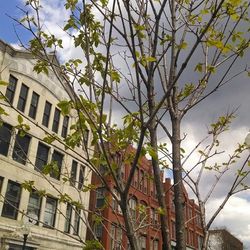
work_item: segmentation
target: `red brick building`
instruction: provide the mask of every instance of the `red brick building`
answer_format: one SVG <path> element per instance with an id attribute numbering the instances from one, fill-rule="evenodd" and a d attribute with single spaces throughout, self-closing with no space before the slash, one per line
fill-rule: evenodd
<path id="1" fill-rule="evenodd" d="M 142 250 L 161 250 L 162 241 L 161 237 L 159 217 L 155 186 L 152 179 L 153 176 L 151 163 L 146 157 L 142 157 L 138 164 L 130 190 L 130 197 L 129 202 L 130 212 L 134 220 L 135 225 L 138 225 L 140 238 L 140 246 Z M 106 190 L 101 184 L 99 177 L 93 173 L 92 178 L 92 183 L 97 188 L 91 191 L 90 200 L 90 210 L 95 212 L 90 216 L 90 221 L 97 236 L 106 250 L 116 250 L 129 249 L 128 239 L 123 229 L 124 221 L 119 207 L 116 201 Z M 200 249 L 199 245 L 202 241 L 202 230 L 200 224 L 200 220 L 199 207 L 195 204 L 193 200 L 189 200 L 185 189 L 184 194 L 186 202 L 187 234 L 187 249 Z M 168 222 L 173 250 L 175 243 L 175 214 L 173 202 L 173 192 L 171 188 L 171 184 L 170 179 L 166 179 L 164 183 L 164 188 L 166 192 L 166 201 Z M 121 175 L 124 181 L 128 178 L 130 166 L 122 163 Z M 111 176 L 107 174 L 105 178 L 110 188 L 115 191 L 115 185 Z M 105 167 L 101 165 L 100 170 L 104 176 L 106 172 Z M 100 214 L 100 218 L 104 218 L 100 224 L 95 222 L 100 220 L 95 214 Z M 90 231 L 87 234 L 87 239 L 92 239 Z"/>

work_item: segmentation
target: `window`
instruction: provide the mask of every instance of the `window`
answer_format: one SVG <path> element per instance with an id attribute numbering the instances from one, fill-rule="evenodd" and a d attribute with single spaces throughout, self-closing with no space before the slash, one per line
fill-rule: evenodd
<path id="1" fill-rule="evenodd" d="M 60 175 L 63 161 L 63 154 L 59 153 L 58 151 L 54 150 L 52 157 L 52 161 L 56 163 L 57 164 L 57 168 L 55 169 L 53 168 L 50 174 L 51 177 L 58 179 L 60 179 Z"/>
<path id="2" fill-rule="evenodd" d="M 20 134 L 17 134 L 16 137 L 15 143 L 12 156 L 13 160 L 14 160 L 24 165 L 26 164 L 28 151 L 31 137 L 27 135 L 23 136 L 20 136 Z"/>
<path id="3" fill-rule="evenodd" d="M 103 227 L 101 223 L 97 223 L 94 225 L 94 229 L 95 235 L 99 241 L 100 240 L 101 240 L 103 232 Z"/>
<path id="4" fill-rule="evenodd" d="M 194 232 L 190 230 L 189 233 L 189 242 L 192 247 L 194 244 Z"/>
<path id="5" fill-rule="evenodd" d="M 138 187 L 138 183 L 139 171 L 137 167 L 135 170 L 135 171 L 132 184 L 133 186 Z"/>
<path id="6" fill-rule="evenodd" d="M 44 226 L 47 227 L 54 227 L 56 214 L 57 200 L 53 198 L 49 197 L 47 197 L 46 200 L 46 202 L 44 214 Z"/>
<path id="7" fill-rule="evenodd" d="M 7 156 L 8 154 L 9 147 L 11 139 L 11 135 L 12 127 L 10 125 L 3 123 L 2 127 L 1 125 L 0 128 L 0 154 Z"/>
<path id="8" fill-rule="evenodd" d="M 77 234 L 79 233 L 80 218 L 80 216 L 81 210 L 77 208 L 75 208 L 75 212 L 74 221 L 73 228 L 74 232 L 72 233 Z"/>
<path id="9" fill-rule="evenodd" d="M 172 236 L 171 234 L 172 238 L 172 239 L 176 239 L 176 225 L 174 221 L 171 221 L 171 228 Z"/>
<path id="10" fill-rule="evenodd" d="M 112 224 L 111 225 L 111 230 L 110 234 L 111 238 L 111 249 L 114 250 L 121 250 L 122 248 L 122 230 L 118 225 Z"/>
<path id="11" fill-rule="evenodd" d="M 15 76 L 10 75 L 9 79 L 9 83 L 6 90 L 6 94 L 5 95 L 8 100 L 12 105 L 13 102 L 15 93 L 17 82 L 18 81 L 17 78 L 13 77 Z"/>
<path id="12" fill-rule="evenodd" d="M 146 250 L 146 243 L 147 237 L 145 236 L 141 236 L 140 239 L 140 249 L 142 250 Z"/>
<path id="13" fill-rule="evenodd" d="M 47 127 L 48 127 L 50 117 L 51 109 L 51 105 L 52 107 L 51 103 L 50 103 L 46 101 L 44 109 L 42 124 Z"/>
<path id="14" fill-rule="evenodd" d="M 143 187 L 143 192 L 147 194 L 148 192 L 148 175 L 147 177 L 146 173 L 144 173 Z"/>
<path id="15" fill-rule="evenodd" d="M 129 206 L 131 215 L 134 220 L 136 219 L 136 208 L 137 202 L 135 198 L 133 197 L 131 197 L 129 201 Z"/>
<path id="16" fill-rule="evenodd" d="M 29 88 L 24 84 L 22 84 L 19 97 L 17 108 L 21 111 L 24 112 L 25 108 L 26 102 L 27 97 Z"/>
<path id="17" fill-rule="evenodd" d="M 3 177 L 0 176 L 0 194 L 1 192 L 3 181 Z"/>
<path id="18" fill-rule="evenodd" d="M 120 215 L 122 212 L 120 206 L 117 200 L 112 196 L 112 201 L 111 206 L 113 210 L 113 212 L 118 212 Z M 114 187 L 113 192 L 117 198 L 119 200 L 120 200 L 120 196 L 116 188 L 115 189 Z"/>
<path id="19" fill-rule="evenodd" d="M 8 183 L 7 190 L 5 196 L 4 204 L 3 205 L 2 216 L 5 217 L 13 219 L 17 219 L 18 212 L 20 199 L 21 195 L 21 188 L 20 184 L 14 182 L 9 180 Z"/>
<path id="20" fill-rule="evenodd" d="M 65 219 L 64 232 L 68 233 L 70 232 L 71 218 L 72 212 L 72 208 L 71 204 L 67 203 L 66 213 L 65 215 Z"/>
<path id="21" fill-rule="evenodd" d="M 158 250 L 159 248 L 159 241 L 157 239 L 153 241 L 153 250 Z"/>
<path id="22" fill-rule="evenodd" d="M 72 162 L 71 173 L 70 180 L 70 184 L 73 186 L 75 186 L 77 174 L 77 162 L 73 160 Z"/>
<path id="23" fill-rule="evenodd" d="M 43 170 L 43 166 L 47 164 L 49 151 L 49 147 L 48 147 L 45 145 L 39 142 L 36 156 L 36 160 L 35 164 L 36 168 L 37 169 L 41 171 Z"/>
<path id="24" fill-rule="evenodd" d="M 52 129 L 53 132 L 57 133 L 58 131 L 60 119 L 60 110 L 56 108 L 55 110 L 53 122 Z"/>
<path id="25" fill-rule="evenodd" d="M 105 192 L 105 188 L 101 187 L 102 188 L 97 188 L 96 191 L 96 208 L 102 208 L 104 206 L 105 202 L 105 198 L 104 194 Z"/>
<path id="26" fill-rule="evenodd" d="M 81 165 L 79 174 L 78 189 L 82 189 L 84 182 L 85 168 L 83 165 Z"/>
<path id="27" fill-rule="evenodd" d="M 203 237 L 200 235 L 198 235 L 198 249 L 201 250 L 203 246 Z"/>
<path id="28" fill-rule="evenodd" d="M 33 92 L 30 106 L 29 115 L 30 117 L 34 119 L 36 118 L 36 114 L 39 100 L 39 95 L 35 92 Z"/>
<path id="29" fill-rule="evenodd" d="M 139 206 L 139 215 L 140 225 L 144 227 L 141 229 L 146 230 L 146 227 L 145 227 L 147 223 L 148 218 L 147 211 L 147 204 L 143 201 L 142 200 Z"/>
<path id="30" fill-rule="evenodd" d="M 143 191 L 144 179 L 144 171 L 141 170 L 140 173 L 139 186 L 140 191 Z"/>
<path id="31" fill-rule="evenodd" d="M 32 214 L 37 216 L 38 219 L 36 225 L 38 224 L 39 219 L 40 215 L 41 203 L 41 198 L 38 193 L 37 193 L 34 191 L 30 193 L 29 201 L 27 211 L 27 215 L 28 215 Z"/>
<path id="32" fill-rule="evenodd" d="M 68 127 L 69 121 L 69 117 L 67 116 L 65 116 L 63 120 L 63 122 L 61 134 L 62 137 L 66 138 L 67 134 Z"/>

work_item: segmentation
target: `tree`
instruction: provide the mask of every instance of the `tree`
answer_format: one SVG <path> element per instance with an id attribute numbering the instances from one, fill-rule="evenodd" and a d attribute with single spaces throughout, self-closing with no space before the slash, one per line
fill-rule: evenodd
<path id="1" fill-rule="evenodd" d="M 248 14 L 249 6 L 248 1 L 234 0 L 222 0 L 218 1 L 204 0 L 195 1 L 189 0 L 178 1 L 172 0 L 150 1 L 105 1 L 85 1 L 69 0 L 65 1 L 65 8 L 71 13 L 63 29 L 73 41 L 76 48 L 80 48 L 82 52 L 81 58 L 73 58 L 59 66 L 54 63 L 54 59 L 48 53 L 63 49 L 63 41 L 46 30 L 40 17 L 41 6 L 38 0 L 29 0 L 27 3 L 28 11 L 24 10 L 24 18 L 19 23 L 34 36 L 27 46 L 22 43 L 23 47 L 30 51 L 39 59 L 34 69 L 38 72 L 48 73 L 48 68 L 53 69 L 55 73 L 64 75 L 69 85 L 82 89 L 80 93 L 76 93 L 73 99 L 59 104 L 66 113 L 73 109 L 78 113 L 77 132 L 82 134 L 83 129 L 89 128 L 93 136 L 92 145 L 98 145 L 98 156 L 88 160 L 89 166 L 99 175 L 105 186 L 105 179 L 101 176 L 98 166 L 105 164 L 114 180 L 120 197 L 117 201 L 121 208 L 125 221 L 126 234 L 133 250 L 139 249 L 137 238 L 128 207 L 129 190 L 139 158 L 147 154 L 151 157 L 155 183 L 161 212 L 160 216 L 163 244 L 162 249 L 170 249 L 166 211 L 160 173 L 162 168 L 167 168 L 166 163 L 161 158 L 162 153 L 169 160 L 173 171 L 176 215 L 176 241 L 178 250 L 185 249 L 185 221 L 183 192 L 183 181 L 190 180 L 189 185 L 196 195 L 202 210 L 203 227 L 206 233 L 214 218 L 206 226 L 205 217 L 204 202 L 200 196 L 199 185 L 202 173 L 208 168 L 222 176 L 224 172 L 216 165 L 209 168 L 205 163 L 214 155 L 220 154 L 214 148 L 218 143 L 217 138 L 228 126 L 233 116 L 231 112 L 213 123 L 207 135 L 213 137 L 210 146 L 200 151 L 200 160 L 189 170 L 185 169 L 184 162 L 202 145 L 202 141 L 185 159 L 183 155 L 185 150 L 181 146 L 183 139 L 181 130 L 184 118 L 197 106 L 238 75 L 248 71 L 245 67 L 232 75 L 231 71 L 237 61 L 241 59 L 249 46 L 249 39 L 247 31 L 249 24 Z M 130 144 L 137 146 L 132 160 L 130 174 L 127 183 L 123 184 L 118 174 L 121 166 L 111 158 L 116 153 L 125 151 Z M 214 214 L 217 215 L 238 186 L 242 184 L 248 173 L 244 168 L 248 161 L 248 157 L 241 167 L 233 185 L 220 209 Z M 224 166 L 226 171 L 245 150 L 247 146 L 242 143 Z M 159 142 L 159 136 L 165 136 L 170 142 L 170 148 Z M 65 143 L 73 148 L 79 139 L 66 138 Z M 192 170 L 200 168 L 198 179 L 193 179 Z M 114 118 L 115 109 L 119 106 L 123 115 Z M 109 190 L 116 200 L 118 198 Z M 212 185 L 211 192 L 215 189 Z"/>

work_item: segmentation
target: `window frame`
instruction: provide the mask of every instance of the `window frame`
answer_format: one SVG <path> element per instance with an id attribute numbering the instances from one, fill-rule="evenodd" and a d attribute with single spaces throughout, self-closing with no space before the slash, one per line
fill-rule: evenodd
<path id="1" fill-rule="evenodd" d="M 42 121 L 42 125 L 45 125 L 43 126 L 48 127 L 51 113 L 52 105 L 50 102 L 46 101 L 44 107 L 43 117 Z"/>
<path id="2" fill-rule="evenodd" d="M 44 212 L 43 219 L 43 227 L 49 228 L 53 228 L 55 225 L 57 209 L 57 203 L 58 203 L 57 199 L 53 198 L 54 197 L 47 196 L 46 199 Z M 52 224 L 47 224 L 45 221 L 45 219 L 46 215 L 50 215 L 52 216 L 51 218 Z M 50 210 L 47 208 L 47 204 L 50 202 L 53 202 L 55 204 L 51 205 L 55 207 L 52 207 L 52 210 Z M 53 203 L 49 203 L 51 204 Z"/>
<path id="3" fill-rule="evenodd" d="M 43 168 L 43 166 L 47 164 L 48 162 L 49 155 L 50 149 L 50 147 L 49 147 L 43 143 L 42 144 L 39 140 L 36 154 L 35 169 L 42 172 Z M 43 147 L 44 150 L 46 147 L 47 152 L 46 155 L 46 159 L 44 158 L 38 157 L 38 156 L 39 147 Z M 40 163 L 38 162 L 43 162 L 45 163 L 41 166 L 40 167 Z M 44 155 L 44 152 L 40 152 L 39 154 L 42 155 Z"/>
<path id="4" fill-rule="evenodd" d="M 60 179 L 63 163 L 64 158 L 64 154 L 63 154 L 60 152 L 56 150 L 54 150 L 52 156 L 51 160 L 52 162 L 56 162 L 58 169 L 58 176 L 53 170 L 50 174 L 51 177 L 59 180 Z M 55 159 L 55 155 L 62 157 L 59 159 L 60 158 Z"/>
<path id="5" fill-rule="evenodd" d="M 29 87 L 23 83 L 22 83 L 20 91 L 18 100 L 17 109 L 21 111 L 22 112 L 26 111 L 25 110 L 27 99 L 29 91 Z"/>
<path id="6" fill-rule="evenodd" d="M 60 120 L 61 111 L 57 108 L 55 108 L 53 121 L 52 126 L 52 130 L 53 132 L 58 133 Z"/>
<path id="7" fill-rule="evenodd" d="M 42 201 L 42 197 L 40 197 L 38 193 L 34 190 L 30 193 L 27 209 L 27 216 L 30 213 L 32 213 L 36 215 L 37 215 L 37 222 L 34 224 L 37 225 L 39 224 L 41 209 Z M 31 198 L 36 199 L 37 199 L 37 204 L 31 203 Z"/>
<path id="8" fill-rule="evenodd" d="M 65 216 L 64 231 L 64 232 L 69 233 L 70 233 L 71 224 L 72 214 L 73 209 L 71 204 L 69 203 L 67 203 L 66 211 Z"/>
<path id="9" fill-rule="evenodd" d="M 14 99 L 16 90 L 16 86 L 17 86 L 18 79 L 11 74 L 10 73 L 9 79 L 9 83 L 6 89 L 5 96 L 10 104 L 13 104 Z"/>
<path id="10" fill-rule="evenodd" d="M 29 148 L 30 146 L 31 136 L 30 136 L 27 134 L 23 135 L 25 136 L 20 136 L 20 133 L 18 133 L 17 135 L 16 133 L 15 141 L 12 154 L 12 159 L 17 162 L 23 165 L 26 165 L 28 157 Z M 17 153 L 18 150 L 21 153 Z M 24 141 L 27 140 L 26 142 Z"/>
<path id="11" fill-rule="evenodd" d="M 33 90 L 31 101 L 30 103 L 29 116 L 30 117 L 34 119 L 36 118 L 37 111 L 38 107 L 39 101 L 40 96 L 34 91 Z"/>
<path id="12" fill-rule="evenodd" d="M 2 212 L 1 216 L 3 217 L 12 219 L 17 220 L 19 207 L 21 198 L 22 189 L 20 184 L 11 180 L 8 180 L 7 188 L 5 194 L 5 198 L 3 204 Z M 17 187 L 17 190 L 12 190 L 13 192 L 9 194 L 7 193 L 11 191 L 11 185 Z M 13 209 L 13 215 L 9 215 L 8 212 L 10 212 L 10 208 Z M 17 192 L 17 194 L 15 197 L 12 193 Z"/>
<path id="13" fill-rule="evenodd" d="M 63 121 L 61 133 L 61 135 L 64 139 L 65 138 L 67 137 L 69 122 L 69 116 L 64 116 Z"/>
<path id="14" fill-rule="evenodd" d="M 3 155 L 7 157 L 9 152 L 11 142 L 12 138 L 12 131 L 13 127 L 9 124 L 7 123 L 3 123 L 1 127 L 0 125 L 0 155 Z M 8 135 L 7 137 L 5 136 Z"/>

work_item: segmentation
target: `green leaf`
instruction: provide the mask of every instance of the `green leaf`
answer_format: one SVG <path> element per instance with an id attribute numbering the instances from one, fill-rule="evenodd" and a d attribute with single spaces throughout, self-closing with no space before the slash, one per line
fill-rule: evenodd
<path id="1" fill-rule="evenodd" d="M 18 115 L 18 123 L 21 124 L 23 123 L 23 117 L 20 115 Z"/>
<path id="2" fill-rule="evenodd" d="M 110 76 L 112 80 L 118 83 L 120 83 L 121 76 L 120 75 L 117 71 L 113 70 L 110 72 Z"/>
<path id="3" fill-rule="evenodd" d="M 0 85 L 2 86 L 6 86 L 10 83 L 0 80 Z"/>
<path id="4" fill-rule="evenodd" d="M 198 63 L 195 68 L 195 71 L 202 72 L 203 68 L 203 64 L 202 63 Z"/>
<path id="5" fill-rule="evenodd" d="M 64 100 L 60 101 L 57 105 L 61 110 L 62 114 L 63 115 L 65 116 L 69 114 L 72 107 L 72 103 L 71 101 Z"/>
<path id="6" fill-rule="evenodd" d="M 155 62 L 156 60 L 156 58 L 154 57 L 149 57 L 151 56 L 145 58 L 147 62 Z"/>

